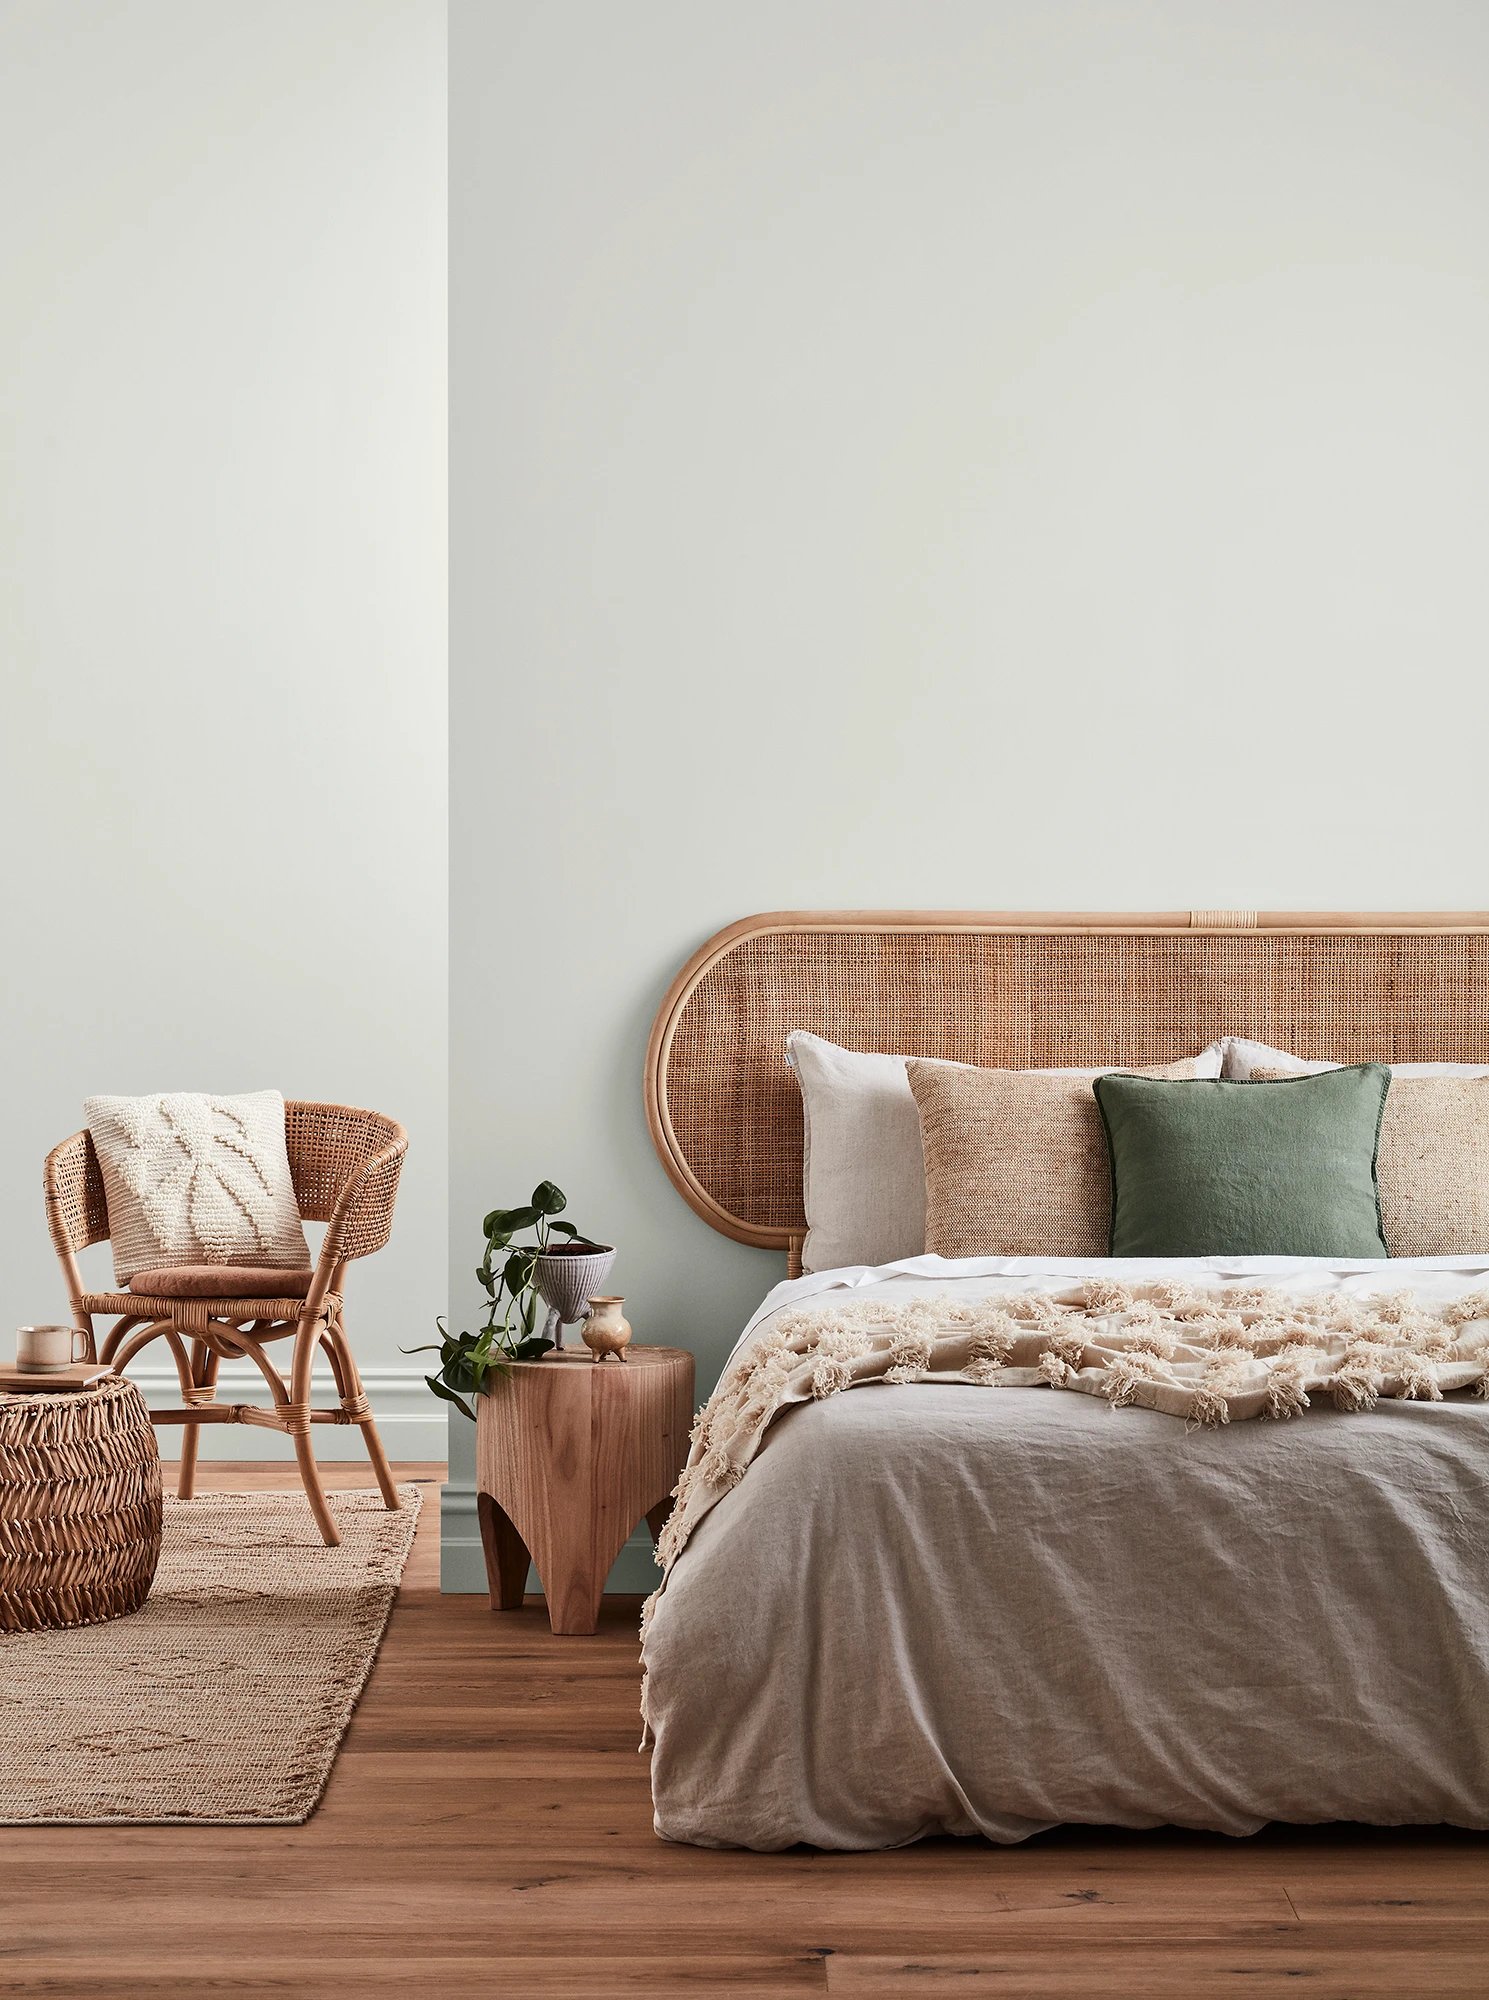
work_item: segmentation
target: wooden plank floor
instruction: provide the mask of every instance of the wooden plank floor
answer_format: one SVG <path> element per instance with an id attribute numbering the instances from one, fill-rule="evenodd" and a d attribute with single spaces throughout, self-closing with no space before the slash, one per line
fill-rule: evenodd
<path id="1" fill-rule="evenodd" d="M 609 1600 L 596 1639 L 553 1639 L 539 1602 L 494 1618 L 481 1599 L 438 1595 L 438 1467 L 400 1467 L 425 1483 L 425 1514 L 388 1636 L 319 1811 L 302 1829 L 0 1829 L 0 1992 L 114 2000 L 227 1994 L 467 2000 L 467 1996 L 724 1996 L 724 2000 L 823 1994 L 846 2000 L 1075 1996 L 1309 1995 L 1311 2000 L 1489 1994 L 1489 1837 L 1445 1831 L 1272 1830 L 1252 1839 L 1064 1830 L 1011 1849 L 948 1839 L 877 1855 L 719 1853 L 666 1845 L 652 1833 L 646 1759 L 637 1754 L 636 1600 Z M 229 1489 L 287 1487 L 286 1467 L 205 1467 L 203 1483 Z M 359 1466 L 326 1467 L 333 1486 L 371 1483 Z"/>

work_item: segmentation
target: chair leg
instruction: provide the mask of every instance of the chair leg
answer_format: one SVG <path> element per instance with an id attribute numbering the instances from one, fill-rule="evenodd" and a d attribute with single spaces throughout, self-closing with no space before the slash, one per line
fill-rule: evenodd
<path id="1" fill-rule="evenodd" d="M 193 1499 L 201 1427 L 194 1423 L 183 1424 L 177 1487 L 177 1497 L 182 1500 Z M 220 1357 L 202 1341 L 193 1341 L 191 1359 L 191 1379 L 198 1388 L 209 1388 L 215 1385 Z"/>
<path id="2" fill-rule="evenodd" d="M 365 1444 L 386 1508 L 391 1511 L 401 1510 L 401 1502 L 388 1460 L 373 1418 L 369 1415 L 360 1424 Z"/>
<path id="3" fill-rule="evenodd" d="M 312 1439 L 308 1430 L 294 1434 L 294 1442 L 301 1479 L 314 1517 L 326 1546 L 338 1546 L 341 1539 L 328 1505 L 314 1454 Z"/>
<path id="4" fill-rule="evenodd" d="M 308 1317 L 300 1322 L 295 1338 L 292 1367 L 290 1422 L 301 1479 L 317 1525 L 327 1546 L 339 1546 L 340 1537 L 326 1499 L 314 1453 L 309 1411 L 312 1364 L 319 1335 L 318 1321 Z"/>
<path id="5" fill-rule="evenodd" d="M 189 1422 L 181 1426 L 180 1456 L 177 1484 L 177 1498 L 189 1502 L 194 1496 L 195 1476 L 198 1452 L 200 1425 Z"/>
<path id="6" fill-rule="evenodd" d="M 343 1407 L 349 1409 L 365 1399 L 359 1374 L 339 1314 L 334 1324 L 328 1328 L 323 1342 L 331 1359 Z M 371 1412 L 355 1419 L 362 1431 L 365 1446 L 386 1508 L 391 1511 L 401 1510 L 401 1503 L 388 1460 Z"/>

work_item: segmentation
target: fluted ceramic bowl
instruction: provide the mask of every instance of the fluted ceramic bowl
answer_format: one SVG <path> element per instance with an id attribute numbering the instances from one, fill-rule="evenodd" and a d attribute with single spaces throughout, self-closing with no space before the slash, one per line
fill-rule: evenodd
<path id="1" fill-rule="evenodd" d="M 534 1278 L 537 1291 L 551 1311 L 545 1333 L 558 1345 L 562 1345 L 562 1328 L 587 1317 L 589 1296 L 601 1292 L 616 1255 L 614 1246 L 586 1246 L 570 1249 L 550 1249 L 537 1257 Z"/>

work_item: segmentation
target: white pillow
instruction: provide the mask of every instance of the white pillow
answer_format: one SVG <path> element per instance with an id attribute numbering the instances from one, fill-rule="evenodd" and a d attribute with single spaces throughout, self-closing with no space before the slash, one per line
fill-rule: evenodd
<path id="1" fill-rule="evenodd" d="M 1338 1063 L 1303 1059 L 1261 1043 L 1238 1037 L 1222 1037 L 1223 1063 L 1222 1075 L 1228 1079 L 1248 1080 L 1255 1069 L 1283 1069 L 1300 1074 L 1315 1074 L 1343 1066 Z M 1451 1076 L 1473 1078 L 1489 1077 L 1489 1066 L 1442 1062 L 1392 1064 L 1393 1073 L 1403 1076 Z"/>
<path id="2" fill-rule="evenodd" d="M 1245 1038 L 1227 1036 L 1222 1038 L 1223 1060 L 1222 1075 L 1227 1079 L 1248 1080 L 1255 1069 L 1283 1069 L 1300 1074 L 1315 1074 L 1342 1066 L 1332 1062 L 1301 1059 L 1291 1054 Z"/>
<path id="3" fill-rule="evenodd" d="M 808 1229 L 802 1253 L 803 1271 L 818 1272 L 850 1265 L 878 1265 L 925 1253 L 926 1183 L 918 1108 L 908 1082 L 905 1056 L 850 1051 L 805 1030 L 788 1034 L 786 1060 L 795 1070 L 803 1100 L 803 1197 Z M 1218 1040 L 1195 1059 L 1195 1076 L 1214 1079 L 1221 1075 L 1222 1049 Z M 1073 1068 L 1039 1073 L 1097 1076 L 1102 1070 Z"/>
<path id="4" fill-rule="evenodd" d="M 137 1270 L 197 1264 L 241 1264 L 302 1270 L 312 1264 L 295 1197 L 286 1150 L 284 1100 L 276 1090 L 229 1096 L 173 1092 L 146 1097 L 93 1096 L 85 1101 L 84 1114 L 100 1162 L 107 1200 L 116 1281 L 123 1286 Z"/>

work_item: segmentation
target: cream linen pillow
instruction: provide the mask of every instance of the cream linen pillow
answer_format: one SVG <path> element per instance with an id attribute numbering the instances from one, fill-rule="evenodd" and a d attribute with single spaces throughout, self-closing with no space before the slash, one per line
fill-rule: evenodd
<path id="1" fill-rule="evenodd" d="M 921 1255 L 925 1248 L 925 1178 L 918 1111 L 906 1077 L 904 1056 L 850 1051 L 805 1030 L 787 1036 L 787 1058 L 800 1086 L 803 1108 L 803 1200 L 808 1229 L 802 1252 L 803 1271 L 813 1272 L 853 1265 L 878 1265 Z"/>
<path id="2" fill-rule="evenodd" d="M 123 1286 L 136 1271 L 173 1266 L 246 1264 L 302 1270 L 312 1263 L 295 1197 L 286 1150 L 284 1099 L 273 1090 L 232 1096 L 174 1092 L 146 1097 L 97 1096 L 85 1100 L 85 1118 L 100 1162 L 107 1200 L 116 1281 Z"/>
<path id="3" fill-rule="evenodd" d="M 1489 1255 L 1489 1071 L 1470 1072 L 1466 1066 L 1443 1066 L 1463 1073 L 1413 1073 L 1404 1066 L 1394 1069 L 1384 1105 L 1377 1151 L 1377 1170 L 1383 1234 L 1391 1258 Z M 1251 1072 L 1252 1081 L 1269 1082 L 1296 1078 L 1298 1071 L 1259 1066 Z"/>
<path id="4" fill-rule="evenodd" d="M 1222 1077 L 1233 1080 L 1246 1080 L 1264 1068 L 1276 1076 L 1314 1074 L 1343 1066 L 1336 1062 L 1301 1059 L 1288 1052 L 1240 1037 L 1226 1036 L 1219 1045 L 1223 1056 Z M 1442 1062 L 1393 1064 L 1393 1077 L 1439 1076 L 1471 1078 L 1489 1076 L 1489 1066 Z"/>
<path id="5" fill-rule="evenodd" d="M 920 1115 L 906 1075 L 906 1056 L 852 1051 L 808 1031 L 796 1030 L 787 1036 L 787 1058 L 801 1087 L 804 1126 L 803 1193 L 808 1230 L 802 1253 L 803 1270 L 817 1272 L 853 1265 L 876 1266 L 926 1252 L 926 1179 Z M 1189 1074 L 1219 1077 L 1223 1052 L 1218 1040 L 1196 1058 Z M 1101 1070 L 1080 1068 L 1017 1074 L 1067 1075 L 1089 1080 Z M 941 1062 L 938 1067 L 961 1069 L 974 1067 Z"/>
<path id="6" fill-rule="evenodd" d="M 1091 1084 L 1094 1073 L 1038 1072 L 954 1067 L 943 1063 L 910 1060 L 907 1080 L 919 1107 L 926 1179 L 926 1249 L 949 1258 L 989 1255 L 1107 1256 L 1110 1221 L 1111 1177 L 1105 1133 Z M 1195 1058 L 1128 1073 L 1181 1080 L 1198 1076 Z"/>

